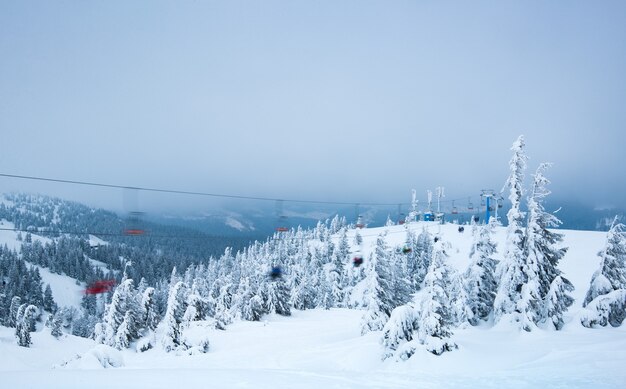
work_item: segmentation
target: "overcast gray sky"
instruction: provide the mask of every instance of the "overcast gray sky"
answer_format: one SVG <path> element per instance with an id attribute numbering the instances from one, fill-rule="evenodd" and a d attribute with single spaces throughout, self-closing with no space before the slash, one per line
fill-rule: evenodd
<path id="1" fill-rule="evenodd" d="M 142 1 L 2 1 L 0 9 L 0 172 L 134 185 L 263 196 L 350 201 L 408 202 L 411 187 L 422 193 L 441 184 L 450 198 L 476 194 L 485 187 L 500 189 L 508 173 L 509 147 L 520 133 L 526 136 L 531 171 L 543 160 L 556 163 L 549 174 L 555 196 L 585 198 L 597 205 L 626 205 L 626 71 L 626 1 L 485 1 Z M 119 191 L 65 189 L 69 196 L 120 202 Z M 17 180 L 0 179 L 2 191 L 35 188 Z M 60 194 L 61 186 L 37 184 L 40 191 Z"/>

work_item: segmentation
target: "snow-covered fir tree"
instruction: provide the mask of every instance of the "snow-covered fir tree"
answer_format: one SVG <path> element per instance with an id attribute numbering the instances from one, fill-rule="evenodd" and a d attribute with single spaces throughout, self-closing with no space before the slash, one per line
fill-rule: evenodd
<path id="1" fill-rule="evenodd" d="M 252 321 L 259 321 L 265 312 L 263 308 L 263 299 L 253 291 L 257 288 L 251 285 L 249 277 L 246 276 L 241 278 L 237 294 L 235 298 L 236 301 L 233 305 L 238 308 L 239 312 L 238 316 L 243 320 Z"/>
<path id="2" fill-rule="evenodd" d="M 158 324 L 159 320 L 158 314 L 156 310 L 155 301 L 155 288 L 151 287 L 146 287 L 142 294 L 141 305 L 141 326 L 149 330 L 155 330 Z"/>
<path id="3" fill-rule="evenodd" d="M 181 345 L 181 340 L 180 327 L 186 307 L 185 300 L 186 302 L 186 289 L 183 281 L 179 281 L 170 288 L 170 290 L 167 305 L 167 310 L 164 319 L 164 333 L 161 342 L 164 349 L 169 352 Z"/>
<path id="4" fill-rule="evenodd" d="M 424 228 L 423 231 L 418 235 L 415 248 L 416 262 L 413 267 L 414 273 L 412 271 L 413 279 L 413 285 L 415 290 L 419 289 L 426 275 L 432 260 L 434 249 L 434 237 Z"/>
<path id="5" fill-rule="evenodd" d="M 549 230 L 547 228 L 557 227 L 562 223 L 555 215 L 544 211 L 543 200 L 550 192 L 545 186 L 550 183 L 543 173 L 551 164 L 541 163 L 534 176 L 532 193 L 528 200 L 528 220 L 526 236 L 526 250 L 527 256 L 524 268 L 527 288 L 524 292 L 532 296 L 533 301 L 529 302 L 525 307 L 534 307 L 535 312 L 521 311 L 536 324 L 547 321 L 551 322 L 557 330 L 563 327 L 563 314 L 574 300 L 567 294 L 573 290 L 573 286 L 569 280 L 563 276 L 558 267 L 559 262 L 567 252 L 567 248 L 562 247 L 563 235 Z"/>
<path id="6" fill-rule="evenodd" d="M 290 292 L 286 283 L 282 276 L 264 283 L 264 288 L 262 289 L 262 293 L 265 297 L 265 311 L 271 313 L 276 313 L 283 316 L 291 316 L 291 311 L 289 302 L 290 298 Z"/>
<path id="7" fill-rule="evenodd" d="M 58 338 L 62 336 L 63 332 L 62 331 L 62 317 L 58 312 L 52 315 L 50 329 L 51 327 L 51 335 L 58 339 Z"/>
<path id="8" fill-rule="evenodd" d="M 16 334 L 18 341 L 18 345 L 24 347 L 29 347 L 32 343 L 30 333 L 35 330 L 35 323 L 38 313 L 38 308 L 34 305 L 23 305 L 18 309 L 18 313 L 16 321 Z"/>
<path id="9" fill-rule="evenodd" d="M 600 258 L 600 265 L 592 277 L 589 288 L 584 299 L 583 306 L 586 306 L 598 296 L 604 295 L 616 290 L 626 289 L 626 226 L 619 222 L 616 216 L 607 234 L 605 247 L 598 255 Z"/>
<path id="10" fill-rule="evenodd" d="M 600 259 L 600 267 L 593 275 L 583 305 L 586 309 L 581 316 L 581 322 L 585 327 L 605 326 L 609 324 L 616 327 L 622 324 L 626 316 L 626 225 L 619 223 L 616 216 L 608 233 L 605 248 L 599 253 Z"/>
<path id="11" fill-rule="evenodd" d="M 22 305 L 20 296 L 14 296 L 11 300 L 11 304 L 10 304 L 8 320 L 7 319 L 6 325 L 13 328 L 16 327 L 17 323 L 18 315 L 18 311 L 21 305 Z"/>
<path id="12" fill-rule="evenodd" d="M 496 244 L 492 239 L 494 232 L 496 223 L 494 218 L 491 218 L 488 224 L 478 227 L 475 234 L 470 254 L 472 261 L 465 274 L 465 288 L 467 292 L 467 298 L 468 306 L 473 314 L 471 319 L 469 319 L 470 324 L 476 325 L 482 320 L 487 320 L 493 311 L 493 306 L 497 288 L 497 282 L 495 276 L 497 261 L 493 257 L 496 251 Z"/>
<path id="13" fill-rule="evenodd" d="M 439 241 L 435 246 L 433 258 L 424 281 L 424 292 L 419 307 L 420 313 L 417 326 L 420 341 L 430 353 L 439 355 L 446 351 L 450 351 L 458 347 L 450 339 L 453 334 L 451 328 L 454 324 L 454 318 L 449 304 L 456 298 L 451 293 L 453 271 L 446 262 L 447 256 L 443 242 Z"/>
<path id="14" fill-rule="evenodd" d="M 338 248 L 334 250 L 331 258 L 331 262 L 326 266 L 325 271 L 326 281 L 330 295 L 326 299 L 328 303 L 328 308 L 335 306 L 341 306 L 345 297 L 345 282 L 343 278 L 345 273 L 345 264 L 349 257 L 349 248 L 346 233 L 344 229 L 340 238 Z"/>
<path id="15" fill-rule="evenodd" d="M 47 284 L 44 292 L 43 305 L 43 309 L 47 311 L 52 313 L 56 311 L 57 307 L 57 305 L 54 300 L 51 288 L 49 284 Z"/>
<path id="16" fill-rule="evenodd" d="M 435 246 L 431 263 L 424 281 L 424 288 L 414 296 L 412 301 L 395 309 L 383 329 L 383 335 L 381 341 L 385 349 L 383 356 L 384 359 L 394 356 L 403 360 L 410 358 L 419 348 L 424 348 L 435 355 L 439 355 L 446 351 L 450 351 L 458 347 L 451 339 L 452 333 L 451 329 L 455 320 L 451 304 L 455 299 L 453 283 L 454 272 L 446 263 L 447 256 L 443 242 L 438 242 Z"/>
<path id="17" fill-rule="evenodd" d="M 115 289 L 110 303 L 105 310 L 103 321 L 95 330 L 95 334 L 97 341 L 114 347 L 118 344 L 116 341 L 116 334 L 125 317 L 127 312 L 130 311 L 136 323 L 136 312 L 138 312 L 138 305 L 135 299 L 135 293 L 132 279 L 123 279 L 119 286 Z M 132 336 L 136 336 L 135 331 Z"/>
<path id="18" fill-rule="evenodd" d="M 391 279 L 393 306 L 394 307 L 405 304 L 411 300 L 411 295 L 414 291 L 412 287 L 412 280 L 409 271 L 409 267 L 407 255 L 409 253 L 403 253 L 402 248 L 398 248 L 391 252 L 389 258 L 388 270 L 390 274 Z"/>
<path id="19" fill-rule="evenodd" d="M 125 314 L 124 319 L 118 328 L 114 339 L 114 343 L 116 348 L 121 350 L 129 347 L 132 340 L 136 339 L 138 334 L 137 333 L 136 319 L 132 310 L 128 310 Z"/>
<path id="20" fill-rule="evenodd" d="M 525 247 L 525 232 L 524 225 L 525 213 L 520 209 L 523 192 L 524 174 L 527 162 L 527 157 L 524 150 L 525 145 L 524 137 L 520 136 L 513 144 L 512 148 L 513 154 L 509 164 L 510 174 L 506 184 L 510 190 L 509 199 L 511 203 L 511 208 L 507 213 L 508 226 L 504 257 L 498 268 L 499 287 L 494 302 L 494 310 L 496 322 L 506 314 L 515 314 L 514 320 L 520 321 L 518 301 L 522 298 L 522 287 L 525 282 L 523 270 L 526 258 Z"/>
<path id="21" fill-rule="evenodd" d="M 398 307 L 393 310 L 389 319 L 383 328 L 381 342 L 384 348 L 383 360 L 394 356 L 400 347 L 413 341 L 418 327 L 417 321 L 419 314 L 414 301 L 412 301 L 404 305 Z M 414 347 L 410 353 L 401 353 L 398 357 L 402 359 L 408 359 L 413 353 L 415 349 Z"/>
<path id="22" fill-rule="evenodd" d="M 364 334 L 370 331 L 374 331 L 381 330 L 387 321 L 395 305 L 393 299 L 393 284 L 392 275 L 390 271 L 390 249 L 386 242 L 384 234 L 380 234 L 377 238 L 376 245 L 374 253 L 370 256 L 365 268 L 365 272 L 363 300 L 362 306 L 366 306 L 366 311 L 361 320 L 361 333 Z"/>

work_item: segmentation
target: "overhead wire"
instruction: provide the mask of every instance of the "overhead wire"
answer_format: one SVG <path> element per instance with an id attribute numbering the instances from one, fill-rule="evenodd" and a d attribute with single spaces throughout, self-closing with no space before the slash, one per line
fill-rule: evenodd
<path id="1" fill-rule="evenodd" d="M 87 181 L 23 175 L 4 173 L 0 173 L 0 177 L 16 179 L 50 182 L 66 184 L 118 189 L 127 189 L 139 191 L 173 194 L 221 198 L 227 198 L 245 200 L 270 201 L 281 203 L 287 202 L 294 203 L 314 204 L 364 206 L 399 206 L 412 205 L 412 203 L 402 202 L 391 203 L 373 202 L 355 202 L 281 198 L 244 195 L 239 195 L 192 191 L 171 189 L 150 187 L 134 186 Z M 15 228 L 0 228 L 0 231 L 9 231 L 30 233 L 47 235 L 54 234 L 66 234 L 83 235 L 106 236 L 129 237 L 132 236 L 124 233 L 119 233 L 88 231 L 37 231 Z M 202 239 L 207 237 L 203 235 L 197 236 L 184 235 L 156 234 L 144 233 L 133 237 L 171 238 Z M 475 198 L 475 196 L 465 196 L 453 199 L 440 200 L 439 203 L 445 203 Z M 421 203 L 427 203 L 427 201 L 418 201 Z"/>
<path id="2" fill-rule="evenodd" d="M 105 236 L 135 238 L 139 238 L 143 237 L 148 238 L 164 238 L 199 239 L 206 239 L 209 235 L 201 232 L 199 233 L 204 235 L 184 235 L 162 234 L 152 234 L 148 232 L 138 235 L 130 235 L 122 233 L 94 232 L 96 231 L 71 231 L 53 230 L 39 231 L 16 228 L 0 228 L 0 231 L 6 231 L 30 233 L 38 236 L 45 237 L 48 235 L 82 235 Z"/>
<path id="3" fill-rule="evenodd" d="M 106 188 L 125 189 L 148 192 L 188 195 L 197 196 L 246 200 L 267 201 L 280 201 L 293 203 L 314 204 L 341 205 L 389 206 L 411 205 L 410 202 L 380 203 L 379 202 L 343 201 L 334 201 L 303 199 L 296 199 L 258 196 L 229 194 L 205 192 L 172 189 L 123 185 L 86 181 L 34 176 L 0 173 L 0 177 L 28 180 L 50 182 Z M 439 200 L 440 203 L 444 203 L 476 197 L 474 196 L 465 196 L 454 199 Z M 426 202 L 420 200 L 421 203 Z"/>

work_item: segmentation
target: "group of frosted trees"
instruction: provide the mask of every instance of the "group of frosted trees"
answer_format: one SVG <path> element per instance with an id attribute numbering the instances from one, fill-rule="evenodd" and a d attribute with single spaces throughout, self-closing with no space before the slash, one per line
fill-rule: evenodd
<path id="1" fill-rule="evenodd" d="M 203 321 L 221 330 L 236 320 L 258 321 L 266 314 L 290 315 L 292 310 L 344 307 L 364 309 L 362 332 L 382 329 L 393 309 L 408 302 L 412 293 L 418 290 L 424 279 L 433 254 L 434 237 L 426 231 L 416 235 L 407 231 L 406 245 L 408 253 L 387 244 L 385 235 L 378 236 L 375 250 L 359 268 L 350 263 L 363 239 L 357 230 L 350 229 L 342 218 L 337 217 L 308 230 L 299 229 L 278 233 L 264 242 L 256 242 L 247 248 L 234 254 L 228 249 L 219 259 L 187 268 L 183 274 L 172 273 L 169 282 L 159 282 L 154 288 L 146 286 L 143 280 L 136 289 L 132 279 L 125 277 L 115 291 L 94 331 L 95 341 L 121 349 L 129 347 L 136 341 L 137 348 L 148 348 L 158 344 L 167 351 L 186 349 L 192 346 L 186 339 L 184 331 L 196 322 Z M 164 309 L 159 309 L 158 301 L 166 301 Z M 156 332 L 161 339 L 153 339 Z"/>
<path id="2" fill-rule="evenodd" d="M 560 225 L 559 219 L 543 209 L 543 199 L 550 193 L 546 187 L 549 182 L 543 174 L 550 164 L 541 164 L 534 175 L 532 189 L 527 198 L 527 212 L 520 210 L 524 193 L 523 184 L 527 158 L 524 152 L 524 141 L 522 136 L 512 146 L 513 155 L 510 164 L 511 173 L 507 183 L 510 193 L 511 208 L 507 215 L 508 222 L 507 239 L 503 260 L 499 264 L 493 257 L 497 247 L 492 239 L 496 221 L 492 219 L 487 225 L 473 227 L 474 240 L 471 250 L 471 262 L 464 274 L 458 274 L 446 264 L 446 245 L 442 241 L 435 244 L 433 256 L 421 289 L 409 303 L 394 310 L 383 330 L 382 342 L 385 347 L 384 358 L 393 357 L 406 360 L 421 347 L 437 355 L 457 348 L 452 339 L 452 329 L 466 324 L 477 325 L 482 321 L 494 321 L 508 320 L 528 332 L 540 325 L 551 325 L 558 330 L 563 327 L 563 314 L 574 301 L 569 294 L 574 288 L 558 268 L 559 261 L 568 249 L 561 247 L 562 235 L 547 229 Z"/>

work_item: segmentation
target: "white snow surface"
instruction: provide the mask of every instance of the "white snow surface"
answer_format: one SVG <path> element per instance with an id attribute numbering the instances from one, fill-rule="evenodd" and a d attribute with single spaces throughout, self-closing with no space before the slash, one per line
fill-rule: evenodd
<path id="1" fill-rule="evenodd" d="M 241 222 L 233 217 L 232 216 L 228 216 L 225 220 L 225 224 L 231 227 L 240 231 L 244 231 L 249 230 L 253 231 L 254 227 L 250 224 L 251 225 L 246 226 Z"/>
<path id="2" fill-rule="evenodd" d="M 134 347 L 119 352 L 95 345 L 93 341 L 69 336 L 56 341 L 46 327 L 33 334 L 33 346 L 29 349 L 17 346 L 13 330 L 0 326 L 0 368 L 3 387 L 89 388 L 132 387 L 168 388 L 175 387 L 250 388 L 534 388 L 552 387 L 573 388 L 624 388 L 626 379 L 626 327 L 587 329 L 580 324 L 581 304 L 592 274 L 600 264 L 597 253 L 605 243 L 605 232 L 564 231 L 565 243 L 570 249 L 559 266 L 576 287 L 573 296 L 576 300 L 565 317 L 565 325 L 562 331 L 539 329 L 527 334 L 502 321 L 494 327 L 487 324 L 455 330 L 453 339 L 460 349 L 437 356 L 420 349 L 409 361 L 382 360 L 381 331 L 360 336 L 360 321 L 363 311 L 343 309 L 294 311 L 292 317 L 266 316 L 262 322 L 235 322 L 223 332 L 198 323 L 182 335 L 192 338 L 206 336 L 210 342 L 209 353 L 164 352 L 159 345 L 143 353 L 136 352 Z M 408 227 L 419 232 L 424 227 L 451 243 L 449 262 L 460 271 L 470 263 L 471 227 L 467 226 L 464 233 L 458 233 L 456 225 L 439 225 L 432 223 L 414 223 Z M 367 258 L 379 233 L 387 230 L 390 245 L 401 245 L 405 238 L 405 226 L 358 230 L 365 242 L 359 249 Z M 497 228 L 496 238 L 499 252 L 503 251 L 505 228 Z M 352 243 L 353 231 L 348 236 Z"/>
<path id="3" fill-rule="evenodd" d="M 53 273 L 46 268 L 27 262 L 28 266 L 33 266 L 39 269 L 40 274 L 42 278 L 43 285 L 50 284 L 54 300 L 59 307 L 68 306 L 79 307 L 85 290 L 85 283 L 81 282 L 77 284 L 75 279 L 67 276 Z"/>
<path id="4" fill-rule="evenodd" d="M 89 242 L 90 246 L 95 247 L 99 246 L 108 245 L 109 243 L 94 235 L 89 235 Z"/>
<path id="5" fill-rule="evenodd" d="M 4 219 L 0 219 L 0 245 L 4 245 L 6 244 L 9 249 L 13 250 L 20 251 L 23 241 L 18 241 L 18 232 L 14 231 L 7 231 L 15 228 L 15 224 Z M 33 234 L 31 236 L 33 241 L 37 240 L 44 244 L 51 242 L 51 239 Z M 21 232 L 22 238 L 25 238 L 26 234 L 25 232 Z M 7 230 L 1 230 L 3 229 L 9 229 Z"/>

